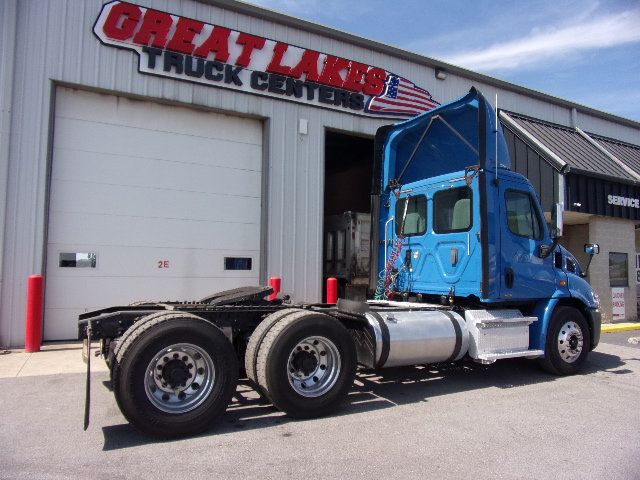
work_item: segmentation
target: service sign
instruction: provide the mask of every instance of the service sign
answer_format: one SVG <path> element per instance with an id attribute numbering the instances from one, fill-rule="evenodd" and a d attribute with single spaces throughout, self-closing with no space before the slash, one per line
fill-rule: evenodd
<path id="1" fill-rule="evenodd" d="M 622 196 L 614 195 L 607 195 L 607 202 L 609 205 L 613 205 L 626 207 L 640 209 L 640 198 L 634 198 Z"/>
<path id="2" fill-rule="evenodd" d="M 139 72 L 151 74 L 272 97 L 369 116 L 392 116 L 408 118 L 439 106 L 427 90 L 418 87 L 412 82 L 381 68 L 216 25 L 120 1 L 114 1 L 104 5 L 92 30 L 102 43 L 135 51 L 139 57 Z"/>

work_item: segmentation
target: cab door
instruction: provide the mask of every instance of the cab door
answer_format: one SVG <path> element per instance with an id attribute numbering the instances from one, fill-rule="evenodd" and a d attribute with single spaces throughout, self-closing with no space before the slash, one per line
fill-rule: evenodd
<path id="1" fill-rule="evenodd" d="M 474 199 L 474 188 L 477 183 L 477 178 L 472 178 L 469 186 L 460 180 L 443 184 L 424 186 L 419 194 L 415 189 L 405 197 L 403 194 L 396 204 L 396 232 L 403 232 L 404 244 L 398 264 L 402 265 L 404 275 L 400 277 L 402 281 L 399 285 L 401 291 L 409 291 L 418 293 L 467 295 L 479 295 L 479 286 L 478 273 L 480 268 L 479 241 L 479 209 Z M 404 217 L 404 227 L 400 226 Z M 408 208 L 404 213 L 405 203 Z"/>
<path id="2" fill-rule="evenodd" d="M 541 245 L 548 246 L 552 243 L 538 202 L 534 192 L 529 184 L 505 177 L 500 183 L 501 219 L 501 284 L 501 297 L 505 299 L 522 300 L 544 298 L 550 298 L 556 290 L 556 276 L 553 263 L 553 255 L 541 256 Z"/>

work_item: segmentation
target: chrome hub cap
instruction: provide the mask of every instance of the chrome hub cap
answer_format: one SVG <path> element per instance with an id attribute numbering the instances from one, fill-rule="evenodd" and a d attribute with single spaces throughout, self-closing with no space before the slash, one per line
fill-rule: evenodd
<path id="1" fill-rule="evenodd" d="M 318 397 L 329 391 L 335 385 L 340 373 L 340 354 L 335 344 L 326 337 L 307 337 L 298 343 L 289 354 L 287 365 L 287 373 L 290 384 L 296 393 L 305 397 Z"/>
<path id="2" fill-rule="evenodd" d="M 572 321 L 568 321 L 560 327 L 557 343 L 558 352 L 563 360 L 568 363 L 572 363 L 576 361 L 582 352 L 584 339 L 582 331 L 576 323 Z"/>
<path id="3" fill-rule="evenodd" d="M 158 352 L 153 358 L 146 369 L 145 380 L 145 391 L 148 398 L 154 406 L 164 412 L 177 414 L 187 412 L 199 406 L 209 396 L 215 381 L 215 369 L 210 355 L 200 347 L 192 344 L 182 343 L 169 346 Z"/>

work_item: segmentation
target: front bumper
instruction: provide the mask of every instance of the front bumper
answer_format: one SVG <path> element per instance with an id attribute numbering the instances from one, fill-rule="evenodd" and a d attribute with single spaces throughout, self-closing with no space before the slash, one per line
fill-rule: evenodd
<path id="1" fill-rule="evenodd" d="M 593 310 L 589 309 L 586 313 L 587 313 L 587 318 L 589 325 L 591 328 L 591 346 L 590 350 L 595 349 L 599 342 L 601 334 L 601 312 L 597 309 Z"/>

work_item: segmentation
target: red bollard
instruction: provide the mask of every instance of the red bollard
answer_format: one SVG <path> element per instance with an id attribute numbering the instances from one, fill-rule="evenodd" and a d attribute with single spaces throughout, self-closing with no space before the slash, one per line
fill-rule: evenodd
<path id="1" fill-rule="evenodd" d="M 268 298 L 269 301 L 272 301 L 276 299 L 279 292 L 280 292 L 281 288 L 281 278 L 279 277 L 271 277 L 269 281 L 269 285 L 273 288 L 273 292 Z"/>
<path id="2" fill-rule="evenodd" d="M 331 277 L 327 279 L 327 304 L 336 304 L 338 297 L 338 281 L 335 277 Z"/>
<path id="3" fill-rule="evenodd" d="M 43 316 L 43 275 L 31 275 L 28 280 L 28 293 L 26 319 L 25 350 L 28 353 L 39 352 L 42 340 Z"/>

